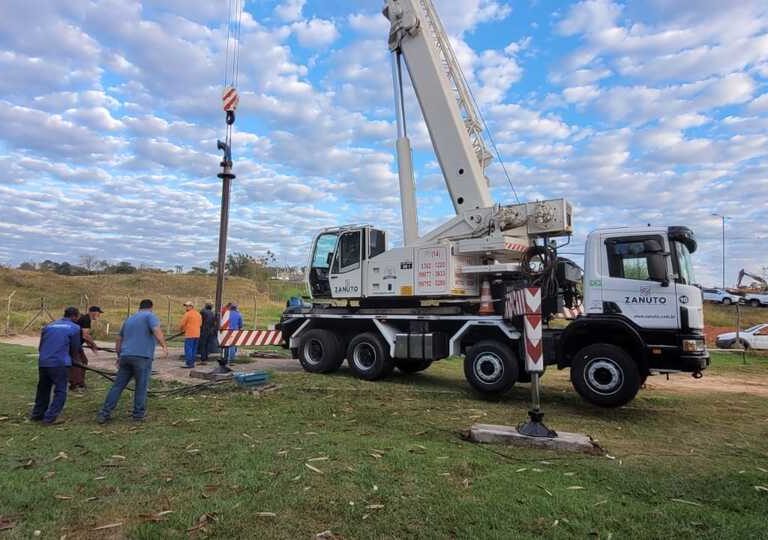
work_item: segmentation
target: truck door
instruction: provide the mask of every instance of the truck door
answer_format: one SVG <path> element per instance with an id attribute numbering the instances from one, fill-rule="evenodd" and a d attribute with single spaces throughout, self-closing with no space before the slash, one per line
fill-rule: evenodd
<path id="1" fill-rule="evenodd" d="M 347 230 L 341 234 L 338 241 L 337 248 L 332 260 L 329 278 L 332 296 L 334 298 L 360 298 L 362 294 L 362 277 L 363 229 Z"/>
<path id="2" fill-rule="evenodd" d="M 652 245 L 668 252 L 668 244 L 664 236 L 655 234 L 637 235 L 622 235 L 618 233 L 604 235 L 603 250 L 603 303 L 605 312 L 621 313 L 642 328 L 674 329 L 679 327 L 679 315 L 677 306 L 675 285 L 668 279 L 654 281 L 651 276 Z M 670 257 L 666 255 L 667 275 L 672 277 Z"/>

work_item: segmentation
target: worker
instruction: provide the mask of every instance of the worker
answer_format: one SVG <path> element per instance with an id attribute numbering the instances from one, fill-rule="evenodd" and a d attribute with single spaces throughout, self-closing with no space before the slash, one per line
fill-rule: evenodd
<path id="1" fill-rule="evenodd" d="M 229 330 L 241 330 L 243 327 L 243 321 L 241 313 L 238 310 L 238 305 L 235 303 L 231 303 L 229 309 L 230 312 L 229 317 Z M 225 349 L 226 353 L 226 363 L 231 365 L 234 361 L 237 353 L 237 347 L 231 346 Z"/>
<path id="2" fill-rule="evenodd" d="M 184 346 L 185 368 L 194 368 L 195 364 L 195 358 L 197 353 L 198 343 L 201 333 L 202 319 L 200 314 L 194 309 L 194 305 L 190 300 L 183 304 L 185 311 L 179 326 L 179 330 L 184 333 Z"/>
<path id="3" fill-rule="evenodd" d="M 148 390 L 156 344 L 159 343 L 164 353 L 164 357 L 168 357 L 167 345 L 158 318 L 153 312 L 153 302 L 149 299 L 143 299 L 139 305 L 139 311 L 125 320 L 121 328 L 115 347 L 118 359 L 118 371 L 114 382 L 107 395 L 102 408 L 97 417 L 98 423 L 103 424 L 109 421 L 121 395 L 132 378 L 135 382 L 134 399 L 132 417 L 135 421 L 144 421 L 146 414 Z"/>
<path id="4" fill-rule="evenodd" d="M 84 351 L 83 345 L 87 344 L 95 354 L 98 354 L 98 348 L 91 334 L 92 321 L 97 320 L 103 312 L 99 306 L 91 306 L 86 314 L 82 314 L 76 322 L 81 329 L 81 345 L 76 356 L 73 359 L 73 364 L 80 364 L 71 366 L 69 373 L 69 390 L 73 392 L 81 393 L 86 390 L 85 377 L 85 368 L 80 366 L 88 366 L 88 359 Z"/>
<path id="5" fill-rule="evenodd" d="M 215 352 L 218 348 L 218 342 L 217 338 L 218 328 L 218 321 L 211 303 L 206 303 L 200 312 L 201 320 L 202 320 L 199 346 L 199 350 L 202 364 L 206 364 L 210 353 Z"/>
<path id="6" fill-rule="evenodd" d="M 80 315 L 79 310 L 75 307 L 66 307 L 62 318 L 52 322 L 43 328 L 39 344 L 38 372 L 39 376 L 34 406 L 29 418 L 34 421 L 42 421 L 44 425 L 55 424 L 65 405 L 67 395 L 68 371 L 72 363 L 72 359 L 78 352 L 80 348 L 81 329 L 76 322 Z M 51 392 L 53 388 L 53 400 L 51 400 Z"/>

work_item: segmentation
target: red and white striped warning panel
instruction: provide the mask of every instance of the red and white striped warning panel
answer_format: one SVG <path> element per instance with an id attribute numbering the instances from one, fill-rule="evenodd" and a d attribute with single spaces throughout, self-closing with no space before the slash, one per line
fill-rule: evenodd
<path id="1" fill-rule="evenodd" d="M 542 333 L 541 294 L 540 288 L 527 288 L 518 290 L 510 291 L 507 295 L 505 306 L 505 315 L 508 319 L 513 316 L 523 316 L 523 320 L 526 357 L 526 371 L 543 372 L 544 368 L 543 356 Z"/>
<path id="2" fill-rule="evenodd" d="M 220 326 L 219 330 L 222 331 L 228 330 L 229 328 L 230 310 L 225 307 L 224 306 L 221 310 Z"/>
<path id="3" fill-rule="evenodd" d="M 235 346 L 239 347 L 277 345 L 281 344 L 282 340 L 282 335 L 280 331 L 276 330 L 226 330 L 219 333 L 219 343 L 220 347 L 230 347 Z"/>
<path id="4" fill-rule="evenodd" d="M 239 96 L 235 88 L 230 86 L 225 88 L 222 95 L 223 110 L 226 112 L 235 111 L 239 103 Z"/>

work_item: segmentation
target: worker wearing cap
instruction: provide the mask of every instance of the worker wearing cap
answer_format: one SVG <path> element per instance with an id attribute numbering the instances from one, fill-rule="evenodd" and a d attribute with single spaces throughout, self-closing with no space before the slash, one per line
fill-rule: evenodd
<path id="1" fill-rule="evenodd" d="M 243 321 L 241 313 L 238 310 L 238 305 L 232 302 L 229 306 L 229 330 L 241 330 L 243 327 Z M 226 353 L 226 360 L 229 365 L 235 360 L 237 352 L 237 347 L 231 346 L 225 349 Z"/>
<path id="2" fill-rule="evenodd" d="M 190 300 L 183 304 L 185 309 L 185 313 L 181 320 L 179 328 L 184 334 L 185 339 L 184 342 L 185 368 L 193 368 L 195 364 L 195 359 L 197 351 L 198 343 L 201 334 L 202 318 L 199 312 L 194 309 L 194 305 Z"/>
<path id="3" fill-rule="evenodd" d="M 104 313 L 99 306 L 91 306 L 86 314 L 81 315 L 77 322 L 81 329 L 81 345 L 77 354 L 73 359 L 73 364 L 79 364 L 82 366 L 88 366 L 88 359 L 83 350 L 83 345 L 87 344 L 96 355 L 98 350 L 90 332 L 92 321 L 98 319 L 100 315 Z M 69 375 L 69 390 L 75 392 L 82 392 L 86 389 L 85 378 L 85 368 L 74 365 L 70 368 Z"/>
<path id="4" fill-rule="evenodd" d="M 34 421 L 41 421 L 45 424 L 53 424 L 63 409 L 67 395 L 68 371 L 72 363 L 72 359 L 78 352 L 81 346 L 81 329 L 76 323 L 80 315 L 79 310 L 75 307 L 67 307 L 62 318 L 52 322 L 43 328 L 39 345 L 39 358 L 38 363 L 39 377 L 34 407 L 29 418 Z M 51 400 L 51 392 L 53 388 L 53 400 Z"/>

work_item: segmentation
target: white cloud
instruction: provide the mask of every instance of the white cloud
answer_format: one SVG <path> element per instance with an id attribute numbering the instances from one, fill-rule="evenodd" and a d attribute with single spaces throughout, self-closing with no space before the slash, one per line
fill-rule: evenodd
<path id="1" fill-rule="evenodd" d="M 328 46 L 338 38 L 339 34 L 334 23 L 328 20 L 314 18 L 307 21 L 294 22 L 291 26 L 297 37 L 298 42 L 305 47 L 316 48 Z"/>
<path id="2" fill-rule="evenodd" d="M 296 21 L 302 18 L 303 9 L 306 3 L 306 0 L 286 0 L 275 7 L 274 12 L 277 17 L 286 22 L 291 22 Z"/>

